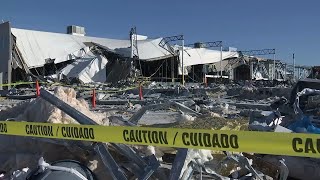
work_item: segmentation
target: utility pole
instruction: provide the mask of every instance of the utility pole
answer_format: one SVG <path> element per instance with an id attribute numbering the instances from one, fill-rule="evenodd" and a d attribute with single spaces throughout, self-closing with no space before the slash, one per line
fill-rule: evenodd
<path id="1" fill-rule="evenodd" d="M 273 80 L 276 79 L 276 63 L 275 60 L 276 62 L 276 57 L 274 53 L 273 69 Z"/>
<path id="2" fill-rule="evenodd" d="M 133 53 L 134 50 L 132 49 L 134 48 L 133 45 L 134 45 L 133 42 L 134 44 L 133 39 L 134 33 L 133 35 L 134 32 L 133 27 L 130 32 L 130 39 L 131 47 L 131 51 L 130 58 L 133 58 L 134 51 Z"/>
<path id="3" fill-rule="evenodd" d="M 293 52 L 293 80 L 295 80 L 295 54 Z"/>
<path id="4" fill-rule="evenodd" d="M 220 49 L 220 76 L 222 80 L 222 71 L 223 73 L 222 68 L 222 44 L 221 42 Z"/>

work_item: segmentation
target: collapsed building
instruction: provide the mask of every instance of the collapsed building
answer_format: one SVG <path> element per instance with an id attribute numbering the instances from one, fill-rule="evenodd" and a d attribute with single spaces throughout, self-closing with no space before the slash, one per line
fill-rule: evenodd
<path id="1" fill-rule="evenodd" d="M 292 66 L 275 59 L 261 59 L 254 55 L 275 55 L 274 49 L 268 50 L 239 51 L 231 48 L 223 49 L 221 42 L 197 43 L 189 45 L 171 45 L 170 42 L 183 40 L 182 36 L 151 39 L 137 34 L 133 28 L 128 40 L 121 40 L 91 37 L 86 36 L 84 28 L 73 26 L 68 27 L 68 34 L 45 32 L 12 28 L 9 23 L 2 23 L 0 27 L 0 62 L 0 84 L 38 79 L 46 81 L 64 81 L 68 83 L 94 83 L 97 90 L 97 108 L 85 101 L 91 98 L 91 86 L 79 86 L 89 88 L 90 98 L 86 96 L 82 89 L 77 90 L 64 87 L 58 87 L 54 84 L 44 83 L 41 89 L 40 97 L 36 97 L 32 88 L 13 88 L 9 91 L 3 91 L 5 98 L 0 104 L 0 117 L 5 121 L 19 121 L 75 124 L 97 124 L 103 126 L 138 126 L 189 128 L 224 130 L 247 130 L 277 132 L 300 132 L 319 133 L 319 91 L 305 88 L 319 89 L 318 80 L 305 80 L 292 89 L 289 85 L 267 86 L 259 81 L 241 81 L 245 80 L 286 80 L 290 78 L 307 76 L 309 67 Z M 249 154 L 187 149 L 165 149 L 151 146 L 143 147 L 111 143 L 88 143 L 59 140 L 36 139 L 27 137 L 1 136 L 2 140 L 0 175 L 17 177 L 24 173 L 18 169 L 27 167 L 31 169 L 46 169 L 44 176 L 50 175 L 57 176 L 50 169 L 44 159 L 54 166 L 61 166 L 61 160 L 70 159 L 76 160 L 88 168 L 99 179 L 169 179 L 232 179 L 285 179 L 289 176 L 299 179 L 318 179 L 319 159 L 268 155 L 253 153 Z M 146 78 L 154 82 L 147 82 L 141 91 L 142 99 L 138 88 L 127 90 L 119 89 L 111 92 L 100 84 L 106 82 L 115 83 L 128 78 Z M 217 79 L 222 78 L 238 82 L 227 84 L 212 83 L 208 88 L 201 84 L 188 84 L 182 88 L 163 82 L 183 82 L 184 77 L 186 82 L 201 82 L 207 79 Z M 319 73 L 315 67 L 311 77 L 316 77 Z M 318 96 L 304 97 L 297 101 L 303 94 L 314 95 Z M 24 174 L 33 175 L 33 171 Z M 297 108 L 300 114 L 294 113 Z"/>
<path id="2" fill-rule="evenodd" d="M 77 26 L 69 26 L 67 29 L 67 34 L 12 28 L 9 22 L 0 24 L 0 31 L 2 46 L 0 49 L 0 59 L 2 65 L 0 71 L 0 84 L 22 81 L 29 81 L 34 78 L 46 80 L 74 82 L 79 81 L 83 83 L 98 82 L 107 82 L 114 83 L 124 79 L 138 77 L 155 81 L 166 82 L 205 82 L 207 78 L 226 78 L 232 80 L 285 80 L 294 77 L 294 72 L 296 67 L 290 68 L 288 64 L 274 59 L 263 59 L 255 57 L 254 55 L 260 55 L 275 54 L 275 50 L 238 51 L 234 48 L 226 48 L 222 49 L 222 41 L 203 43 L 200 42 L 185 46 L 177 45 L 171 45 L 170 42 L 180 40 L 184 41 L 183 36 L 170 37 L 151 39 L 146 36 L 137 35 L 134 27 L 130 32 L 129 38 L 126 40 L 91 37 L 85 35 L 85 28 Z M 311 69 L 303 66 L 299 72 L 299 78 L 307 77 L 310 73 Z"/>
<path id="3" fill-rule="evenodd" d="M 158 45 L 164 38 L 150 39 L 145 36 L 141 36 L 131 33 L 129 40 L 122 40 L 91 37 L 85 36 L 85 32 L 81 27 L 73 26 L 67 34 L 46 32 L 12 28 L 9 22 L 0 25 L 1 38 L 3 47 L 0 50 L 1 60 L 0 83 L 9 83 L 23 80 L 27 80 L 31 77 L 52 78 L 61 80 L 64 77 L 75 77 L 85 83 L 96 82 L 116 82 L 121 79 L 128 77 L 138 76 L 151 77 L 162 80 L 162 79 L 169 78 L 173 81 L 181 79 L 181 69 L 178 68 L 181 64 L 179 55 L 170 53 L 167 49 L 171 48 L 170 44 Z M 188 52 L 189 56 L 184 60 L 184 67 L 194 65 L 219 61 L 219 51 L 201 48 L 200 50 L 196 50 L 192 49 Z M 223 52 L 223 57 L 236 57 L 238 53 L 228 52 Z M 179 47 L 174 48 L 179 52 Z"/>

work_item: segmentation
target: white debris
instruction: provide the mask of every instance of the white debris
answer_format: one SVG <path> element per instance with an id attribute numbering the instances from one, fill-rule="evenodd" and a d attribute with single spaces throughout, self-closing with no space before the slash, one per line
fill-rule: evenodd
<path id="1" fill-rule="evenodd" d="M 181 171 L 180 178 L 181 178 L 184 173 L 187 169 L 189 163 L 193 161 L 194 162 L 200 165 L 204 165 L 204 163 L 205 163 L 212 160 L 213 158 L 213 157 L 210 150 L 204 150 L 192 149 L 188 149 L 188 153 L 184 163 L 184 165 Z"/>
<path id="2" fill-rule="evenodd" d="M 134 110 L 138 110 L 142 108 L 143 107 L 139 104 L 135 104 L 133 107 Z"/>
<path id="3" fill-rule="evenodd" d="M 35 139 L 27 137 L 15 136 L 1 136 L 0 139 L 1 142 L 0 147 L 0 169 L 7 171 L 6 172 L 11 173 L 15 170 L 25 167 L 34 168 L 37 164 L 37 160 L 42 156 L 46 158 L 49 162 L 65 159 L 72 159 L 84 162 L 90 162 L 98 158 L 93 155 L 88 155 L 86 150 L 82 150 L 75 146 L 68 146 L 68 142 L 46 139 Z M 41 98 L 38 98 L 29 102 L 26 102 L 10 109 L 6 109 L 6 113 L 4 118 L 12 118 L 17 120 L 35 122 L 64 123 L 62 124 L 73 123 L 77 123 L 76 121 L 56 107 L 47 102 Z M 74 108 L 78 110 L 99 124 L 104 125 L 109 125 L 109 121 L 105 113 L 91 112 L 89 106 L 85 100 L 81 100 L 76 99 L 76 91 L 70 88 L 57 87 L 53 94 Z M 84 142 L 83 145 L 87 145 Z"/>
<path id="4" fill-rule="evenodd" d="M 181 111 L 180 110 L 180 115 L 178 119 L 178 122 L 183 122 L 181 123 L 186 122 L 194 121 L 196 118 L 192 116 Z"/>
<path id="5" fill-rule="evenodd" d="M 61 123 L 65 124 L 74 123 L 78 124 L 77 122 L 65 113 L 53 105 L 38 97 L 36 100 L 30 102 L 28 107 L 15 119 L 25 121 L 44 122 L 57 123 Z M 76 99 L 76 93 L 74 89 L 70 88 L 61 87 L 57 87 L 54 91 L 54 95 L 71 106 L 84 114 L 99 124 L 108 125 L 110 124 L 105 114 L 90 111 L 88 103 L 85 100 L 81 99 L 80 100 Z"/>
<path id="6" fill-rule="evenodd" d="M 24 169 L 14 171 L 11 176 L 10 179 L 11 180 L 26 180 L 26 179 L 28 175 L 31 171 L 29 168 L 22 168 Z"/>

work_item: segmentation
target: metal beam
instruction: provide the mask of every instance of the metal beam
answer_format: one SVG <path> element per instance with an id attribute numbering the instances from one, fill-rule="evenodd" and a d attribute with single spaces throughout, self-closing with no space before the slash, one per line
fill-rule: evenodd
<path id="1" fill-rule="evenodd" d="M 40 97 L 52 104 L 54 105 L 61 110 L 77 121 L 81 124 L 94 125 L 98 124 L 97 123 L 82 113 L 78 111 L 69 105 L 58 98 L 47 91 L 43 89 L 40 89 Z"/>
<path id="2" fill-rule="evenodd" d="M 176 154 L 176 156 L 172 165 L 172 168 L 170 172 L 169 180 L 175 180 L 179 179 L 182 169 L 184 165 L 185 161 L 186 158 L 188 153 L 188 149 L 182 148 L 178 149 L 178 150 Z"/>
<path id="3" fill-rule="evenodd" d="M 166 50 L 173 55 L 177 55 L 176 54 L 174 51 L 174 50 L 169 43 L 169 42 L 181 40 L 185 40 L 184 39 L 183 35 L 179 35 L 175 36 L 165 37 L 159 42 L 159 46 Z"/>
<path id="4" fill-rule="evenodd" d="M 146 179 L 150 177 L 153 173 L 159 166 L 159 162 L 155 163 L 154 159 L 155 157 L 150 156 L 150 162 L 146 162 L 131 149 L 127 146 L 120 144 L 109 143 L 114 147 L 121 153 L 138 165 L 143 170 L 143 174 L 135 174 L 141 179 Z M 40 97 L 41 97 L 61 110 L 80 123 L 80 124 L 97 125 L 97 123 L 82 113 L 78 111 L 69 105 L 47 91 L 43 89 L 40 89 Z M 107 147 L 102 143 L 96 143 L 95 150 L 101 157 L 102 161 L 109 170 L 114 178 L 114 179 L 125 180 L 127 179 L 124 173 L 114 160 L 109 152 Z"/>
<path id="5" fill-rule="evenodd" d="M 94 125 L 98 124 L 97 123 L 82 113 L 78 111 L 69 105 L 58 98 L 47 91 L 43 89 L 40 89 L 40 97 L 52 104 L 73 118 L 81 124 Z M 125 180 L 127 179 L 125 175 L 121 169 L 112 157 L 107 148 L 103 143 L 97 143 L 94 149 L 100 155 L 103 162 L 106 167 L 107 167 L 114 179 Z"/>
<path id="6" fill-rule="evenodd" d="M 262 55 L 275 54 L 275 49 L 264 49 L 260 50 L 252 50 L 238 51 L 239 55 L 241 56 L 245 55 L 249 56 Z"/>

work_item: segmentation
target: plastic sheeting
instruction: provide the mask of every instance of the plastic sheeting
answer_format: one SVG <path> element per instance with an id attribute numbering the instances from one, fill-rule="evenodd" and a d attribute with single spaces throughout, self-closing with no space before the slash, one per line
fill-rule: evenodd
<path id="1" fill-rule="evenodd" d="M 290 129 L 294 131 L 294 132 L 303 133 L 311 133 L 320 134 L 320 128 L 316 127 L 312 124 L 312 119 L 313 121 L 314 116 L 310 116 L 304 115 L 302 110 L 300 109 L 299 104 L 300 98 L 301 96 L 316 95 L 320 95 L 320 90 L 306 88 L 301 91 L 297 93 L 296 99 L 294 103 L 294 109 L 295 113 L 297 116 L 297 120 L 288 127 Z"/>
<path id="2" fill-rule="evenodd" d="M 104 56 L 100 55 L 99 55 L 95 57 L 88 57 L 76 60 L 76 61 L 71 64 L 67 65 L 66 67 L 62 69 L 60 73 L 65 75 L 69 78 L 77 78 L 83 82 L 83 83 L 98 82 L 102 82 L 102 83 L 106 81 L 106 65 L 108 61 Z"/>

